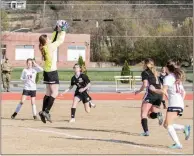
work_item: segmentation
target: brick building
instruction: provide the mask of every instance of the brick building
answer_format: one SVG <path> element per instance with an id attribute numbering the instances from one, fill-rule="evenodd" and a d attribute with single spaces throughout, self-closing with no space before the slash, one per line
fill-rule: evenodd
<path id="1" fill-rule="evenodd" d="M 2 59 L 6 58 L 5 57 L 9 58 L 10 62 L 12 63 L 14 67 L 21 67 L 25 65 L 25 62 L 27 58 L 33 58 L 35 57 L 38 63 L 42 62 L 42 59 L 41 54 L 39 50 L 39 36 L 43 33 L 24 33 L 12 32 L 2 33 Z M 56 53 L 58 60 L 58 68 L 68 67 L 72 67 L 77 61 L 80 55 L 81 56 L 82 56 L 85 61 L 87 66 L 90 62 L 90 35 L 88 34 L 67 34 L 64 43 L 58 48 Z M 51 37 L 51 33 L 46 33 L 49 37 L 50 39 Z"/>
<path id="2" fill-rule="evenodd" d="M 1 3 L 1 8 L 8 9 L 26 9 L 26 0 L 2 0 Z"/>

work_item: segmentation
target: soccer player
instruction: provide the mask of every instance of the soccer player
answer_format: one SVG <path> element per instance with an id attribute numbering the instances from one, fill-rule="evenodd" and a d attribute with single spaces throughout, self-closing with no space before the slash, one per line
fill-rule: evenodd
<path id="1" fill-rule="evenodd" d="M 48 39 L 47 35 L 41 35 L 39 38 L 39 48 L 40 50 L 45 64 L 44 65 L 44 70 L 43 74 L 44 78 L 44 82 L 46 85 L 46 95 L 44 96 L 42 110 L 39 114 L 40 117 L 42 122 L 45 123 L 47 119 L 50 122 L 52 122 L 51 117 L 50 113 L 49 115 L 50 110 L 52 107 L 56 97 L 58 96 L 59 80 L 57 68 L 57 59 L 55 54 L 57 50 L 57 49 L 64 41 L 67 29 L 68 26 L 66 21 L 60 20 L 58 20 L 56 25 L 55 30 L 53 33 L 53 37 L 51 41 Z"/>
<path id="2" fill-rule="evenodd" d="M 162 125 L 163 121 L 163 117 L 161 112 L 157 112 L 159 111 L 158 108 L 160 107 L 162 99 L 162 96 L 159 94 L 152 92 L 149 88 L 150 85 L 152 85 L 156 87 L 157 89 L 161 89 L 161 86 L 159 82 L 157 72 L 155 68 L 154 61 L 150 58 L 149 58 L 144 61 L 144 70 L 141 75 L 143 83 L 141 87 L 138 91 L 135 92 L 135 94 L 139 94 L 141 92 L 146 88 L 146 92 L 144 96 L 141 108 L 141 123 L 144 131 L 145 132 L 140 135 L 145 136 L 149 136 L 148 123 L 147 119 L 148 115 L 151 119 L 156 119 L 157 117 L 159 121 L 159 125 Z"/>
<path id="3" fill-rule="evenodd" d="M 24 87 L 20 103 L 17 106 L 15 111 L 12 115 L 11 118 L 14 119 L 20 110 L 23 104 L 26 99 L 27 96 L 30 96 L 31 98 L 32 109 L 33 117 L 36 121 L 37 117 L 37 114 L 35 101 L 36 95 L 36 76 L 38 72 L 42 72 L 44 70 L 37 64 L 36 64 L 34 60 L 30 58 L 28 58 L 26 64 L 27 62 L 27 68 L 23 69 L 20 80 L 21 79 L 24 83 Z"/>
<path id="4" fill-rule="evenodd" d="M 167 62 L 166 69 L 168 76 L 165 77 L 163 87 L 162 89 L 157 89 L 153 86 L 150 86 L 150 90 L 151 90 L 156 93 L 161 94 L 165 94 L 168 98 L 168 107 L 166 117 L 164 124 L 164 127 L 167 129 L 170 136 L 175 143 L 171 146 L 169 146 L 169 148 L 176 149 L 180 149 L 183 147 L 182 146 L 176 133 L 176 129 L 178 132 L 178 130 L 184 132 L 185 134 L 185 140 L 188 140 L 190 135 L 190 126 L 186 125 L 184 125 L 174 124 L 174 120 L 179 116 L 183 116 L 182 115 L 184 108 L 184 100 L 186 93 L 182 84 L 182 83 L 184 79 L 184 73 L 176 64 L 176 63 L 170 60 L 170 61 Z"/>
<path id="5" fill-rule="evenodd" d="M 81 72 L 81 68 L 79 64 L 75 64 L 73 68 L 75 72 L 75 74 L 71 79 L 71 83 L 70 87 L 61 94 L 62 95 L 66 93 L 73 88 L 74 85 L 78 86 L 77 87 L 74 96 L 74 98 L 71 110 L 71 118 L 69 122 L 75 122 L 75 118 L 76 108 L 77 104 L 81 101 L 83 102 L 85 109 L 85 110 L 88 114 L 90 112 L 90 108 L 93 107 L 95 108 L 97 106 L 90 101 L 92 100 L 87 91 L 90 87 L 91 86 L 90 81 L 87 75 L 86 75 Z"/>
<path id="6" fill-rule="evenodd" d="M 163 85 L 164 78 L 167 76 L 166 69 L 167 68 L 163 67 L 162 66 L 159 78 L 161 84 Z M 164 94 L 162 100 L 163 108 L 166 109 L 167 109 L 165 101 Z"/>

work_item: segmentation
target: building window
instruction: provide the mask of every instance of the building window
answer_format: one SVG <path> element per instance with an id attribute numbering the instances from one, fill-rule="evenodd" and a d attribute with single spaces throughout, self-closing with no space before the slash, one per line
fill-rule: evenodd
<path id="1" fill-rule="evenodd" d="M 1 63 L 5 60 L 6 56 L 6 45 L 1 45 L 1 60 L 0 58 Z"/>
<path id="2" fill-rule="evenodd" d="M 67 61 L 78 61 L 78 60 L 81 55 L 82 57 L 85 62 L 85 57 L 86 53 L 85 46 L 69 46 L 67 52 Z"/>
<path id="3" fill-rule="evenodd" d="M 2 59 L 5 59 L 6 57 L 6 45 L 1 45 L 2 57 Z"/>
<path id="4" fill-rule="evenodd" d="M 32 58 L 33 60 L 34 56 L 34 46 L 32 45 L 17 45 L 15 49 L 15 60 L 27 60 L 28 58 Z"/>

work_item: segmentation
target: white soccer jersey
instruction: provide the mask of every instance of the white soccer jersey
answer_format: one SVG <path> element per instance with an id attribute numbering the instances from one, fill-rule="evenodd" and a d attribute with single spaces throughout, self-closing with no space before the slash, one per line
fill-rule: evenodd
<path id="1" fill-rule="evenodd" d="M 176 79 L 174 74 L 169 74 L 169 75 L 165 77 L 164 81 L 164 85 L 168 86 L 168 91 L 167 89 L 168 96 L 168 100 L 169 104 L 168 102 L 169 107 L 179 107 L 184 108 L 184 101 L 183 96 L 184 88 L 182 84 L 183 83 L 178 83 L 177 84 Z"/>
<path id="2" fill-rule="evenodd" d="M 34 90 L 32 91 L 36 90 L 36 77 L 37 73 L 43 71 L 43 68 L 37 65 L 37 66 L 30 69 L 23 69 L 21 76 L 20 80 L 21 79 L 23 82 L 24 80 L 24 89 L 27 90 Z"/>

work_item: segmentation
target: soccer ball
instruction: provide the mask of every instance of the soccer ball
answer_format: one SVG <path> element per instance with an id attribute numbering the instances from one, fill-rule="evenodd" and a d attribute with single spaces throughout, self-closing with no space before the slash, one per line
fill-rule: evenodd
<path id="1" fill-rule="evenodd" d="M 68 25 L 66 21 L 64 20 L 59 20 L 56 22 L 56 26 L 58 26 L 58 27 L 67 29 L 68 27 Z"/>

